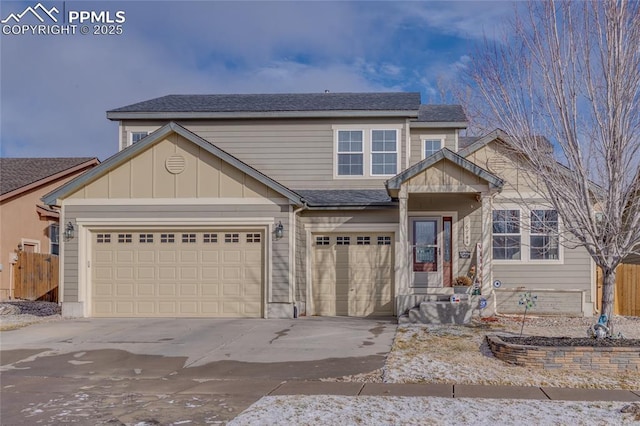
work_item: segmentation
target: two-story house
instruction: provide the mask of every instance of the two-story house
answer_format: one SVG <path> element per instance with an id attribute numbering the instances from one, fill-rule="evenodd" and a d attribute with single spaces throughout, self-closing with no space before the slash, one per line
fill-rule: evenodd
<path id="1" fill-rule="evenodd" d="M 531 180 L 523 177 L 516 158 L 498 150 L 504 139 L 499 131 L 478 139 L 458 135 L 468 125 L 460 105 L 422 105 L 419 93 L 319 93 L 313 94 L 221 95 L 170 95 L 107 111 L 107 118 L 119 122 L 119 152 L 89 172 L 43 197 L 46 204 L 60 206 L 64 221 L 75 224 L 75 237 L 64 242 L 61 293 L 65 315 L 87 316 L 210 317 L 291 317 L 295 315 L 400 315 L 430 293 L 452 294 L 452 280 L 459 275 L 473 275 L 490 309 L 509 310 L 515 294 L 522 287 L 539 290 L 541 310 L 587 315 L 592 314 L 595 282 L 591 260 L 584 250 L 563 247 L 556 213 L 550 206 L 518 205 L 516 194 L 524 193 Z"/>

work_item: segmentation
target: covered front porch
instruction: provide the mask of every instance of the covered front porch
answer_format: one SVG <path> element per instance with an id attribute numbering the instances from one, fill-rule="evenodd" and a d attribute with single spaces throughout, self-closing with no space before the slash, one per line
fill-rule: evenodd
<path id="1" fill-rule="evenodd" d="M 399 214 L 398 265 L 400 278 L 396 284 L 396 311 L 400 316 L 424 301 L 443 302 L 448 301 L 450 296 L 462 291 L 453 289 L 457 277 L 465 276 L 470 278 L 474 290 L 470 289 L 464 293 L 481 295 L 486 298 L 491 294 L 492 281 L 491 270 L 491 250 L 492 196 L 502 188 L 502 182 L 499 178 L 449 150 L 443 149 L 386 182 L 390 196 L 399 199 Z"/>

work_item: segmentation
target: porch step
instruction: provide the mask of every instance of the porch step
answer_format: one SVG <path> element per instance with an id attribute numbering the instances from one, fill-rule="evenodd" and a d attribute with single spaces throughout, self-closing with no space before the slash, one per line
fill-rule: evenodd
<path id="1" fill-rule="evenodd" d="M 399 324 L 467 324 L 471 322 L 472 314 L 472 304 L 468 297 L 463 298 L 457 303 L 451 303 L 451 300 L 443 301 L 433 300 L 421 302 L 420 305 L 409 310 L 407 315 L 400 316 L 398 320 Z"/>

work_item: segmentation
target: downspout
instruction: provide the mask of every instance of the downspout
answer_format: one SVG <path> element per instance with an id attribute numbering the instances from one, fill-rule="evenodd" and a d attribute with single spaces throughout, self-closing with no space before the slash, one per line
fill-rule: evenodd
<path id="1" fill-rule="evenodd" d="M 308 205 L 304 199 L 301 199 L 302 203 L 302 206 L 292 211 L 290 218 L 293 220 L 290 220 L 291 224 L 290 225 L 292 236 L 291 244 L 292 262 L 291 268 L 292 272 L 292 280 L 294 284 L 293 305 L 294 306 L 293 313 L 294 318 L 297 318 L 299 315 L 299 309 L 297 304 L 298 302 L 297 297 L 298 293 L 297 270 L 297 249 L 296 245 L 297 235 L 297 222 L 296 218 L 301 211 L 308 209 Z M 306 307 L 305 310 L 306 313 Z"/>

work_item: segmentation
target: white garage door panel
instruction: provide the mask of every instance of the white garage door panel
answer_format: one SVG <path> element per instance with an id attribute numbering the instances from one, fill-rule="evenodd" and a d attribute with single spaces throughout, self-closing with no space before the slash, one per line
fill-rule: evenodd
<path id="1" fill-rule="evenodd" d="M 264 234 L 257 230 L 229 231 L 224 230 L 192 231 L 165 231 L 141 230 L 137 231 L 100 231 L 92 234 L 92 315 L 99 317 L 261 317 L 263 312 L 264 264 L 263 246 Z"/>
<path id="2" fill-rule="evenodd" d="M 393 311 L 392 303 L 394 275 L 393 234 L 386 233 L 342 234 L 318 234 L 313 236 L 313 272 L 312 291 L 315 313 L 319 315 L 347 315 L 352 316 L 391 315 Z"/>

